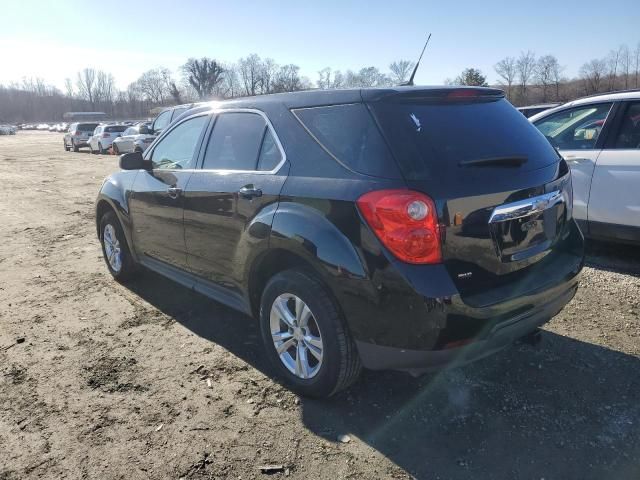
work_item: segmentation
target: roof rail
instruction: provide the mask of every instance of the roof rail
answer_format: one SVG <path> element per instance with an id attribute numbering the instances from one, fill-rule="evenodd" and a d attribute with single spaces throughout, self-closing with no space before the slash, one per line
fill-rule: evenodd
<path id="1" fill-rule="evenodd" d="M 570 101 L 580 100 L 582 99 L 595 97 L 607 95 L 618 94 L 629 93 L 640 92 L 640 88 L 636 88 L 634 89 L 616 90 L 598 93 L 580 97 Z"/>

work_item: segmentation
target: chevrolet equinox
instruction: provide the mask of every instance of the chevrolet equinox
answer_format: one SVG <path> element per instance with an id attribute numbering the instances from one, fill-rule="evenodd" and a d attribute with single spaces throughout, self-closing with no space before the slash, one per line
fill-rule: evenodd
<path id="1" fill-rule="evenodd" d="M 141 265 L 257 319 L 268 357 L 287 385 L 307 396 L 328 396 L 352 384 L 362 368 L 402 370 L 415 374 L 447 365 L 465 363 L 489 354 L 530 333 L 556 315 L 575 294 L 583 261 L 583 238 L 573 218 L 571 175 L 566 163 L 537 129 L 505 99 L 502 90 L 467 87 L 399 87 L 395 88 L 297 92 L 253 97 L 202 105 L 187 111 L 170 124 L 144 153 L 128 153 L 119 158 L 122 170 L 105 179 L 96 203 L 96 222 L 107 267 L 117 281 L 126 281 Z"/>

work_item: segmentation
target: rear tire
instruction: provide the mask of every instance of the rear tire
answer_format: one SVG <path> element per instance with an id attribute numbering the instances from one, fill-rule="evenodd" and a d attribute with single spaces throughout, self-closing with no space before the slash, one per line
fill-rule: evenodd
<path id="1" fill-rule="evenodd" d="M 103 149 L 103 148 L 101 144 L 102 143 L 98 143 L 98 153 L 101 154 L 106 154 L 107 152 L 107 150 Z"/>
<path id="2" fill-rule="evenodd" d="M 117 144 L 113 143 L 111 148 L 114 155 L 119 155 L 119 153 L 118 149 Z"/>
<path id="3" fill-rule="evenodd" d="M 78 148 L 73 140 L 72 141 L 72 148 L 74 152 L 79 152 L 79 146 Z"/>
<path id="4" fill-rule="evenodd" d="M 127 241 L 120 223 L 116 215 L 113 211 L 109 211 L 102 216 L 100 223 L 100 240 L 104 259 L 108 269 L 112 276 L 119 282 L 124 282 L 134 276 L 137 271 L 136 266 L 128 247 Z"/>
<path id="5" fill-rule="evenodd" d="M 68 146 L 67 145 L 65 140 L 63 140 L 63 142 L 64 150 L 68 152 L 71 148 Z"/>
<path id="6" fill-rule="evenodd" d="M 336 302 L 321 283 L 310 272 L 299 270 L 287 270 L 276 275 L 268 282 L 262 295 L 260 311 L 260 328 L 267 355 L 278 374 L 291 389 L 309 397 L 328 397 L 348 387 L 356 381 L 362 369 L 359 355 L 350 333 L 343 320 Z"/>

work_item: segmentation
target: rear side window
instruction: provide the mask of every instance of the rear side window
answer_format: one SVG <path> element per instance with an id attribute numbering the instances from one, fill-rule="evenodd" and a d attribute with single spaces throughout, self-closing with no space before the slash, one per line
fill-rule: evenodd
<path id="1" fill-rule="evenodd" d="M 523 168 L 530 170 L 541 168 L 558 161 L 558 156 L 552 147 L 529 121 L 505 99 L 429 103 L 407 103 L 383 102 L 373 103 L 372 107 L 388 139 L 405 178 L 413 180 L 435 179 L 458 174 L 461 165 L 469 161 L 496 158 L 526 157 L 527 161 Z"/>
<path id="2" fill-rule="evenodd" d="M 172 113 L 171 110 L 167 110 L 159 115 L 155 120 L 153 124 L 154 131 L 160 131 L 166 127 L 170 122 Z"/>
<path id="3" fill-rule="evenodd" d="M 341 105 L 297 109 L 293 112 L 307 130 L 321 146 L 339 162 L 354 171 L 368 175 L 386 177 L 396 169 L 387 146 L 367 108 L 364 104 L 347 104 Z"/>
<path id="4" fill-rule="evenodd" d="M 90 123 L 92 124 L 78 124 L 78 125 L 77 129 L 80 131 L 88 131 L 93 132 L 96 128 L 99 125 L 95 123 Z"/>
<path id="5" fill-rule="evenodd" d="M 228 170 L 256 170 L 258 159 L 267 125 L 263 117 L 253 113 L 230 112 L 219 114 L 210 137 L 205 155 L 203 169 Z"/>
<path id="6" fill-rule="evenodd" d="M 188 108 L 177 108 L 173 110 L 172 120 L 176 120 L 181 114 L 188 110 Z"/>
<path id="7" fill-rule="evenodd" d="M 127 128 L 126 124 L 121 126 L 109 126 L 105 127 L 105 132 L 113 133 L 116 132 L 124 132 Z"/>
<path id="8" fill-rule="evenodd" d="M 624 116 L 622 124 L 617 134 L 613 148 L 620 149 L 640 149 L 640 102 L 636 102 L 628 105 Z"/>

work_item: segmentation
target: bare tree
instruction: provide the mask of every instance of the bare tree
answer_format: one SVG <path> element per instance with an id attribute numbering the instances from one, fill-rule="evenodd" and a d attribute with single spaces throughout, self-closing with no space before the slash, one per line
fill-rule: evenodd
<path id="1" fill-rule="evenodd" d="M 640 84 L 640 42 L 639 42 L 634 52 L 635 61 L 634 63 L 635 67 L 634 72 L 635 82 L 635 88 L 638 88 Z"/>
<path id="2" fill-rule="evenodd" d="M 542 90 L 542 101 L 546 103 L 549 99 L 549 91 L 556 79 L 556 73 L 559 69 L 559 63 L 556 57 L 552 55 L 544 55 L 537 60 L 534 72 L 534 78 Z"/>
<path id="3" fill-rule="evenodd" d="M 300 67 L 293 64 L 288 64 L 280 67 L 279 71 L 277 72 L 275 81 L 273 85 L 273 92 L 290 92 L 304 89 L 306 86 L 299 74 Z"/>
<path id="4" fill-rule="evenodd" d="M 260 71 L 260 76 L 261 78 L 260 83 L 261 89 L 261 93 L 266 94 L 274 92 L 274 84 L 279 67 L 274 60 L 270 58 L 266 58 L 262 63 Z"/>
<path id="5" fill-rule="evenodd" d="M 65 78 L 65 93 L 69 98 L 73 98 L 74 96 L 74 90 L 72 80 L 69 78 Z"/>
<path id="6" fill-rule="evenodd" d="M 411 61 L 407 60 L 400 60 L 392 62 L 389 66 L 390 74 L 389 76 L 394 85 L 400 85 L 407 82 L 414 67 L 415 67 L 415 63 Z"/>
<path id="7" fill-rule="evenodd" d="M 607 72 L 607 62 L 598 58 L 584 64 L 580 69 L 580 76 L 584 83 L 584 89 L 586 94 L 600 93 L 602 86 L 602 82 Z"/>
<path id="8" fill-rule="evenodd" d="M 507 97 L 510 101 L 512 98 L 512 88 L 516 78 L 517 72 L 517 62 L 514 57 L 508 56 L 501 60 L 495 64 L 494 68 L 496 72 L 502 79 L 501 83 L 507 87 Z"/>
<path id="9" fill-rule="evenodd" d="M 191 58 L 182 66 L 182 70 L 185 76 L 187 83 L 192 86 L 197 93 L 199 98 L 203 99 L 211 96 L 223 80 L 224 69 L 221 64 L 214 59 L 204 57 L 200 59 Z"/>
<path id="10" fill-rule="evenodd" d="M 76 83 L 80 97 L 86 99 L 90 104 L 93 110 L 95 107 L 95 95 L 96 71 L 91 68 L 86 68 L 77 74 L 77 81 Z"/>
<path id="11" fill-rule="evenodd" d="M 241 94 L 242 90 L 238 74 L 238 70 L 237 66 L 233 64 L 224 66 L 225 72 L 221 83 L 216 88 L 215 94 L 219 97 L 226 98 L 233 98 Z"/>
<path id="12" fill-rule="evenodd" d="M 528 85 L 533 75 L 536 63 L 535 53 L 528 51 L 523 53 L 522 51 L 516 63 L 517 73 L 520 89 L 520 101 L 525 104 L 528 101 L 527 92 Z"/>
<path id="13" fill-rule="evenodd" d="M 623 78 L 624 85 L 624 89 L 628 89 L 629 85 L 631 66 L 632 62 L 631 53 L 627 45 L 623 45 L 619 48 L 620 56 L 620 71 Z"/>
<path id="14" fill-rule="evenodd" d="M 556 61 L 552 66 L 551 72 L 553 81 L 555 88 L 555 99 L 556 101 L 560 100 L 560 87 L 563 80 L 562 74 L 565 67 L 562 66 Z"/>
<path id="15" fill-rule="evenodd" d="M 247 95 L 255 95 L 260 92 L 262 77 L 262 62 L 260 58 L 257 54 L 251 54 L 245 58 L 241 58 L 238 62 L 238 72 L 244 88 L 244 93 Z"/>
<path id="16" fill-rule="evenodd" d="M 610 51 L 605 60 L 608 72 L 608 90 L 611 91 L 615 90 L 615 82 L 617 78 L 617 74 L 620 60 L 620 49 Z"/>
<path id="17" fill-rule="evenodd" d="M 318 72 L 318 77 L 317 84 L 318 88 L 323 89 L 328 89 L 332 88 L 331 78 L 332 70 L 330 67 L 326 67 Z"/>
<path id="18" fill-rule="evenodd" d="M 165 103 L 170 96 L 170 85 L 172 81 L 170 72 L 167 68 L 159 67 L 161 68 L 152 69 L 143 73 L 137 81 L 138 87 L 144 96 L 152 103 L 161 105 Z"/>

